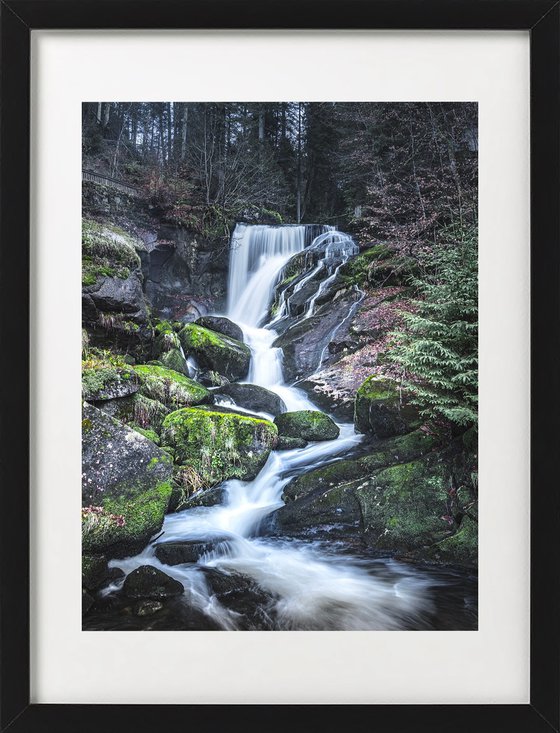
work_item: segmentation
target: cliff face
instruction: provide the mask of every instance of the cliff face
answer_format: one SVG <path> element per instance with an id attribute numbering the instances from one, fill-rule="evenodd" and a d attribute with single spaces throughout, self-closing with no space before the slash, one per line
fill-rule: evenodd
<path id="1" fill-rule="evenodd" d="M 189 322 L 206 313 L 220 309 L 226 298 L 229 244 L 197 234 L 182 227 L 165 222 L 159 212 L 144 199 L 116 189 L 86 181 L 83 186 L 83 218 L 105 227 L 106 236 L 112 237 L 111 231 L 116 229 L 130 237 L 140 259 L 140 267 L 135 267 L 132 276 L 137 286 L 135 290 L 135 310 L 147 311 L 159 318 Z M 85 307 L 83 311 L 91 316 L 86 326 L 99 318 L 91 306 L 91 291 L 111 290 L 113 297 L 111 303 L 101 303 L 97 310 L 102 312 L 121 313 L 119 302 L 125 298 L 126 278 L 118 276 L 111 262 L 107 269 L 99 268 L 84 283 Z"/>

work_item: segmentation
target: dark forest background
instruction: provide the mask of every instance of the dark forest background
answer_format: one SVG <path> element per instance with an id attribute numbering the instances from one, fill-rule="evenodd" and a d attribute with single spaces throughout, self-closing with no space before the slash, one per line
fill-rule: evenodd
<path id="1" fill-rule="evenodd" d="M 193 227 L 227 228 L 227 221 L 248 218 L 255 209 L 280 223 L 330 223 L 350 230 L 362 238 L 381 239 L 410 244 L 433 239 L 437 228 L 451 224 L 470 225 L 476 222 L 477 160 L 477 105 L 466 103 L 331 103 L 280 102 L 262 103 L 188 103 L 182 102 L 130 103 L 97 103 L 84 104 L 83 167 L 137 186 L 175 223 Z"/>

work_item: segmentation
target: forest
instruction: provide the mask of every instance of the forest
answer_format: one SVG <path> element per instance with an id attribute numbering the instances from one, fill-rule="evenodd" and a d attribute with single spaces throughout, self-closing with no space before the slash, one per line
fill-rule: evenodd
<path id="1" fill-rule="evenodd" d="M 467 629 L 476 628 L 478 491 L 477 446 L 478 364 L 478 110 L 474 103 L 198 102 L 92 102 L 83 104 L 82 361 L 82 524 L 84 628 L 102 630 Z"/>

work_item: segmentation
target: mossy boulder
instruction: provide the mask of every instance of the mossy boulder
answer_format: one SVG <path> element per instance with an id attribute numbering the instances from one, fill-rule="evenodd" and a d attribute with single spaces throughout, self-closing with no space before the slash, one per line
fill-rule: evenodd
<path id="1" fill-rule="evenodd" d="M 141 381 L 140 392 L 150 399 L 156 400 L 170 408 L 184 407 L 211 401 L 211 396 L 208 390 L 202 385 L 180 373 L 162 366 L 152 365 L 140 365 L 133 368 Z"/>
<path id="2" fill-rule="evenodd" d="M 179 335 L 183 348 L 186 354 L 194 357 L 199 365 L 204 369 L 215 371 L 224 376 L 231 381 L 239 380 L 245 377 L 249 370 L 251 355 L 250 349 L 240 341 L 195 324 L 188 324 L 181 331 Z"/>
<path id="3" fill-rule="evenodd" d="M 162 433 L 162 444 L 170 446 L 174 451 L 178 465 L 188 465 L 195 469 L 207 487 L 228 479 L 253 480 L 262 468 L 277 440 L 277 427 L 267 420 L 254 418 L 233 413 L 224 413 L 194 408 L 186 408 L 169 414 L 164 421 Z"/>
<path id="4" fill-rule="evenodd" d="M 395 452 L 386 441 L 385 450 L 362 457 L 338 462 L 317 469 L 291 482 L 284 490 L 283 498 L 288 503 L 274 514 L 275 523 L 283 535 L 303 536 L 323 531 L 330 538 L 338 536 L 363 541 L 377 552 L 394 554 L 400 557 L 443 564 L 476 565 L 477 539 L 474 496 L 464 483 L 452 498 L 449 487 L 467 465 L 469 458 L 446 445 L 444 449 L 435 446 L 428 436 L 425 446 L 428 452 L 415 458 L 410 451 L 421 448 L 419 433 L 415 445 L 403 442 L 397 456 L 403 462 L 392 465 L 385 464 Z M 393 442 L 402 441 L 411 436 L 404 436 Z"/>
<path id="5" fill-rule="evenodd" d="M 380 469 L 401 462 L 407 462 L 427 454 L 435 449 L 439 443 L 438 439 L 422 431 L 418 430 L 405 435 L 377 442 L 372 451 L 366 454 L 347 459 L 339 460 L 306 472 L 289 482 L 285 488 L 282 497 L 285 502 L 296 501 L 316 492 L 324 492 L 336 486 L 358 479 L 367 478 Z"/>
<path id="6" fill-rule="evenodd" d="M 102 410 L 119 421 L 126 424 L 135 429 L 149 430 L 159 434 L 165 416 L 169 413 L 170 409 L 157 400 L 152 399 L 138 392 L 130 396 L 96 403 L 96 407 Z M 151 440 L 154 438 L 147 435 Z"/>
<path id="7" fill-rule="evenodd" d="M 172 463 L 169 456 L 148 439 L 91 405 L 84 403 L 82 426 L 82 548 L 85 555 L 104 555 L 108 558 L 134 554 L 142 550 L 152 535 L 161 528 L 171 494 Z"/>
<path id="8" fill-rule="evenodd" d="M 307 441 L 312 441 L 333 440 L 338 438 L 340 432 L 339 428 L 333 420 L 327 415 L 319 411 L 305 410 L 300 411 L 286 412 L 276 417 L 274 421 L 278 429 L 278 433 L 282 437 L 295 438 L 300 438 Z"/>
<path id="9" fill-rule="evenodd" d="M 82 369 L 82 398 L 88 401 L 105 401 L 129 396 L 139 391 L 140 381 L 132 368 L 107 365 Z"/>
<path id="10" fill-rule="evenodd" d="M 156 337 L 154 343 L 154 356 L 158 359 L 161 354 L 163 354 L 174 349 L 180 349 L 180 341 L 171 323 L 167 321 L 161 321 L 155 325 L 155 329 Z"/>
<path id="11" fill-rule="evenodd" d="M 390 379 L 376 375 L 372 375 L 366 379 L 357 391 L 355 400 L 354 421 L 356 430 L 361 433 L 371 433 L 378 438 L 385 438 L 406 433 L 419 426 L 418 416 L 414 409 L 402 403 L 401 397 L 396 383 Z"/>
<path id="12" fill-rule="evenodd" d="M 94 555 L 96 556 L 87 555 L 82 556 L 82 586 L 89 591 L 93 591 L 99 588 L 109 576 L 109 570 L 107 560 L 104 556 Z"/>
<path id="13" fill-rule="evenodd" d="M 286 406 L 283 400 L 275 393 L 263 387 L 252 384 L 229 383 L 221 387 L 217 392 L 221 395 L 225 395 L 233 400 L 234 403 L 246 409 L 256 412 L 265 412 L 276 416 L 282 413 L 286 412 Z"/>
<path id="14" fill-rule="evenodd" d="M 195 325 L 201 326 L 212 331 L 219 333 L 241 342 L 244 342 L 243 332 L 240 327 L 228 318 L 215 316 L 202 316 L 195 321 Z"/>

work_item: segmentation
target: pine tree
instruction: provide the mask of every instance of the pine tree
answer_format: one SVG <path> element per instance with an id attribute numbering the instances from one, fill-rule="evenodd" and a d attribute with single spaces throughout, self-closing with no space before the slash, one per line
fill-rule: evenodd
<path id="1" fill-rule="evenodd" d="M 411 402 L 420 408 L 421 414 L 429 419 L 443 419 L 462 427 L 469 427 L 477 424 L 478 382 L 478 334 L 477 241 L 475 229 L 459 231 L 447 229 L 432 249 L 421 257 L 422 274 L 412 280 L 419 296 L 415 301 L 415 312 L 403 314 L 404 328 L 395 334 L 397 343 L 391 354 L 391 359 L 403 368 L 403 384 Z"/>

